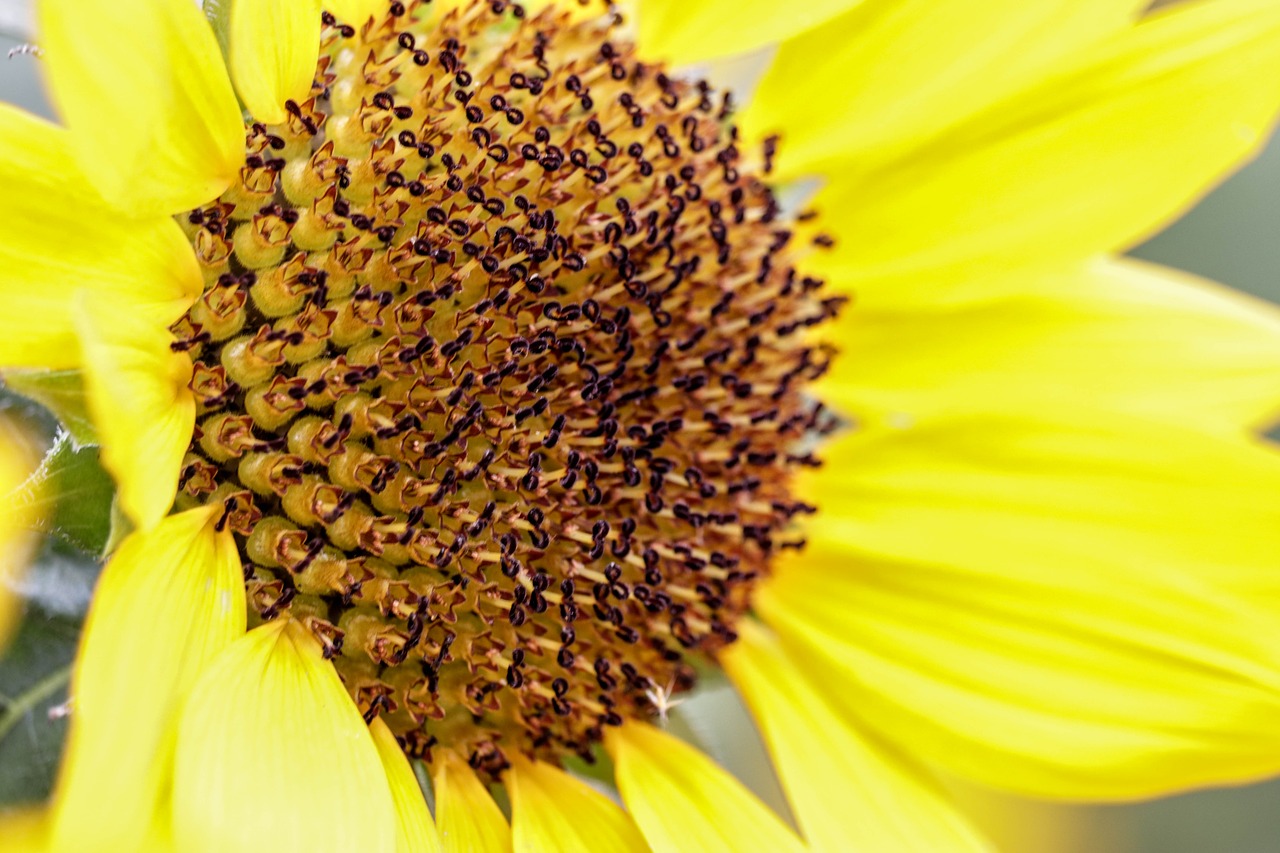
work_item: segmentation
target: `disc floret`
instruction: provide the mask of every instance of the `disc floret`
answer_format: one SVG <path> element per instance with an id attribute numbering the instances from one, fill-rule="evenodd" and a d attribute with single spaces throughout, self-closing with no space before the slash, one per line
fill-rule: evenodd
<path id="1" fill-rule="evenodd" d="M 391 4 L 387 14 L 358 29 L 327 16 L 313 93 L 278 126 L 249 125 L 241 180 L 217 201 L 190 213 L 185 222 L 206 279 L 205 293 L 175 329 L 178 348 L 191 354 L 200 415 L 181 480 L 181 503 L 225 502 L 246 565 L 246 592 L 255 618 L 300 617 L 320 637 L 363 713 L 383 716 L 411 754 L 428 756 L 439 742 L 496 772 L 510 750 L 552 760 L 571 752 L 588 755 L 606 725 L 665 712 L 652 701 L 692 685 L 688 654 L 712 654 L 728 642 L 774 552 L 802 544 L 794 517 L 814 510 L 790 495 L 791 473 L 816 461 L 801 448 L 829 421 L 803 391 L 825 368 L 831 352 L 805 334 L 840 306 L 794 267 L 803 250 L 763 178 L 771 151 L 749 166 L 739 148 L 727 97 L 639 61 L 612 18 L 573 24 L 562 11 L 529 16 L 516 4 L 484 1 L 432 17 L 430 4 Z"/>

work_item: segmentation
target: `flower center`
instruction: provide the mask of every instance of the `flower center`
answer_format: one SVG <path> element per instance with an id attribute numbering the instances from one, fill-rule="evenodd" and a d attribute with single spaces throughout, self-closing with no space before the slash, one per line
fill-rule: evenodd
<path id="1" fill-rule="evenodd" d="M 251 618 L 299 617 L 321 638 L 361 711 L 383 716 L 413 756 L 445 743 L 483 769 L 501 770 L 508 749 L 554 761 L 568 752 L 588 756 L 604 726 L 654 714 L 668 691 L 693 685 L 689 654 L 710 655 L 729 642 L 774 551 L 802 544 L 793 517 L 813 510 L 788 493 L 791 470 L 815 463 L 803 445 L 829 421 L 803 392 L 831 355 L 804 332 L 832 316 L 841 300 L 820 298 L 821 282 L 796 274 L 791 227 L 762 179 L 741 161 L 726 97 L 637 61 L 612 18 L 572 24 L 564 11 L 527 15 L 515 4 L 485 1 L 433 16 L 428 5 L 398 4 L 360 31 L 327 16 L 313 94 L 280 126 L 249 125 L 241 182 L 185 221 L 206 278 L 206 291 L 174 330 L 193 360 L 199 421 L 182 476 L 180 505 L 225 501 L 243 555 Z"/>

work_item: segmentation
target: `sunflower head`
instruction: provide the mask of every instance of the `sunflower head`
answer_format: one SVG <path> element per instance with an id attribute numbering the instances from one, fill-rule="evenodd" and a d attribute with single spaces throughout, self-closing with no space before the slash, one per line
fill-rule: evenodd
<path id="1" fill-rule="evenodd" d="M 53 849 L 139 849 L 153 838 L 185 851 L 304 850 L 989 849 L 947 801 L 932 769 L 1037 796 L 1131 797 L 1274 772 L 1279 671 L 1256 600 L 1268 596 L 1277 459 L 1240 432 L 1274 411 L 1277 321 L 1201 285 L 1111 256 L 1182 209 L 1267 135 L 1277 95 L 1243 82 L 1277 66 L 1280 6 L 1270 0 L 1203 0 L 1147 14 L 1145 2 L 973 3 L 968 0 L 636 0 L 639 49 L 613 6 L 562 1 L 233 0 L 213 29 L 189 0 L 41 3 L 41 45 L 62 128 L 1 105 L 0 364 L 76 371 L 122 512 L 136 524 L 103 567 L 71 682 L 75 712 L 48 826 Z M 720 667 L 758 724 L 794 818 L 795 832 L 706 755 L 656 726 L 707 657 Z M 683 68 L 777 43 L 744 111 Z M 624 808 L 564 769 L 603 742 Z M 773 195 L 813 178 L 821 224 Z M 858 426 L 817 446 L 838 421 L 814 401 L 818 393 Z M 429 814 L 410 757 L 429 761 L 434 807 Z M 496 781 L 510 797 L 510 824 L 487 787 Z"/>
<path id="2" fill-rule="evenodd" d="M 510 751 L 545 759 L 591 752 L 604 727 L 664 710 L 658 698 L 694 683 L 687 655 L 713 653 L 736 638 L 734 627 L 775 551 L 802 544 L 793 519 L 814 509 L 789 491 L 792 470 L 817 463 L 802 442 L 829 422 L 803 389 L 824 370 L 832 352 L 805 334 L 839 309 L 795 264 L 814 243 L 799 239 L 765 181 L 769 151 L 740 151 L 728 96 L 638 60 L 616 17 L 574 22 L 564 10 L 529 15 L 517 4 L 472 1 L 426 24 L 426 4 L 396 4 L 358 29 L 326 15 L 311 97 L 289 102 L 281 124 L 249 123 L 240 177 L 220 198 L 185 215 L 185 227 L 204 275 L 205 292 L 174 327 L 176 349 L 191 355 L 199 419 L 180 480 L 180 507 L 221 502 L 241 545 L 250 611 L 260 619 L 301 618 L 322 641 L 365 717 L 382 716 L 414 756 L 441 742 L 497 774 Z"/>

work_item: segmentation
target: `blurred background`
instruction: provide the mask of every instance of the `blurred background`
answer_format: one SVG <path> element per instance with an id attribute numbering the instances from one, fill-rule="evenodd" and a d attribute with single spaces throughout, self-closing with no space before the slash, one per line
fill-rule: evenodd
<path id="1" fill-rule="evenodd" d="M 105 528 L 106 518 L 95 517 L 92 505 L 105 506 L 110 492 L 91 455 L 71 455 L 56 476 L 76 483 L 80 493 L 54 508 L 59 535 L 50 536 L 35 568 L 21 583 L 28 602 L 25 623 L 0 663 L 0 808 L 42 800 L 50 790 L 66 725 L 62 715 L 69 664 L 98 567 L 81 554 Z M 1268 853 L 1280 849 L 1280 781 L 1240 789 L 1208 791 L 1146 803 L 1117 806 L 1067 806 L 1013 800 L 970 788 L 956 788 L 956 793 L 1004 851 L 1125 853 Z M 1280 302 L 1280 143 L 1276 144 L 1174 226 L 1133 252 L 1137 256 L 1191 271 L 1265 298 Z M 672 728 L 700 743 L 781 812 L 786 810 L 753 726 L 727 685 L 710 683 L 673 712 Z M 38 59 L 23 49 L 29 27 L 28 0 L 0 0 L 0 100 L 51 117 L 38 80 Z M 19 414 L 39 420 L 39 412 L 25 408 Z M 0 410 L 20 404 L 0 400 Z"/>

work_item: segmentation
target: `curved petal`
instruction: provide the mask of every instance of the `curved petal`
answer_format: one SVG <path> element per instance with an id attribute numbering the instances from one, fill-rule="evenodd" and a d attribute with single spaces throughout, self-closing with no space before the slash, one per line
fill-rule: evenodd
<path id="1" fill-rule="evenodd" d="M 1074 65 L 867 174 L 839 170 L 813 204 L 831 215 L 825 224 L 843 237 L 832 251 L 814 256 L 813 267 L 843 288 L 855 289 L 865 307 L 906 306 L 964 298 L 987 287 L 985 278 L 1031 267 L 1043 269 L 1060 262 L 1132 245 L 1170 221 L 1253 154 L 1271 128 L 1280 98 L 1280 88 L 1255 83 L 1280 77 L 1280 6 L 1265 0 L 1216 0 L 1174 5 L 1078 57 Z"/>
<path id="2" fill-rule="evenodd" d="M 986 851 L 991 849 L 951 803 L 931 774 L 907 756 L 839 716 L 829 705 L 819 689 L 807 679 L 765 629 L 748 619 L 738 624 L 739 639 L 718 658 L 756 718 L 809 849 L 819 851 L 865 850 L 928 853 L 935 851 Z"/>
<path id="3" fill-rule="evenodd" d="M 438 853 L 441 849 L 439 837 L 427 807 L 425 798 L 413 770 L 395 737 L 381 717 L 376 717 L 369 726 L 387 777 L 397 814 L 397 853 Z"/>
<path id="4" fill-rule="evenodd" d="M 1254 779 L 1280 767 L 1276 718 L 1280 684 L 1270 629 L 1230 586 L 1275 564 L 1280 513 L 1269 499 L 1280 480 L 1280 459 L 1269 450 L 1168 425 L 1113 418 L 1110 424 L 1043 422 L 993 415 L 927 423 L 897 431 L 854 436 L 833 446 L 826 471 L 807 484 L 804 494 L 824 507 L 804 555 L 785 561 L 754 601 L 758 610 L 820 684 L 833 684 L 828 698 L 847 715 L 958 774 L 1026 794 L 1093 798 L 1144 796 L 1198 785 Z"/>
<path id="5" fill-rule="evenodd" d="M 168 214 L 192 208 L 218 196 L 234 179 L 244 156 L 244 128 L 215 37 L 196 4 L 170 0 L 122 0 L 108 4 L 92 0 L 64 0 L 38 4 L 40 44 L 46 53 L 45 69 L 53 99 L 72 134 L 72 145 L 86 175 L 112 205 L 134 216 Z"/>
<path id="6" fill-rule="evenodd" d="M 620 853 L 647 853 L 649 848 L 637 827 L 618 805 L 585 783 L 546 763 L 517 759 L 504 779 L 512 801 L 512 822 L 513 844 L 516 853 L 537 853 L 554 850 L 570 853 L 592 853 L 605 850 Z"/>
<path id="7" fill-rule="evenodd" d="M 722 768 L 692 746 L 647 724 L 632 722 L 607 730 L 605 743 L 615 763 L 615 775 L 620 795 L 653 850 L 739 850 L 802 851 L 803 845 L 781 820 Z"/>
<path id="8" fill-rule="evenodd" d="M 782 136 L 773 177 L 783 181 L 822 171 L 866 170 L 872 161 L 916 145 L 1046 73 L 1059 60 L 1130 25 L 1147 2 L 1136 0 L 991 0 L 978 4 L 962 0 L 864 0 L 837 18 L 781 45 L 742 114 L 743 135 L 753 142 L 774 133 Z"/>
<path id="9" fill-rule="evenodd" d="M 448 853 L 470 853 L 475 850 L 490 853 L 501 853 L 512 850 L 511 833 L 505 818 L 483 784 L 466 762 L 448 752 L 444 752 L 435 758 L 433 782 L 435 794 L 436 820 L 443 848 Z"/>
<path id="10" fill-rule="evenodd" d="M 826 529 L 872 553 L 956 565 L 990 566 L 1008 571 L 1076 573 L 1084 563 L 1102 572 L 1143 569 L 1169 576 L 1184 576 L 1280 602 L 1280 578 L 1271 569 L 1280 536 L 1280 508 L 1270 498 L 1280 481 L 1280 453 L 1271 445 L 1245 437 L 1216 434 L 1126 414 L 1025 412 L 956 413 L 883 428 L 870 426 L 824 446 L 825 467 L 797 482 L 798 492 L 822 508 L 814 529 Z M 934 532 L 926 540 L 918 536 L 921 529 Z"/>
<path id="11" fill-rule="evenodd" d="M 14 595 L 14 590 L 35 552 L 39 539 L 36 529 L 38 516 L 29 501 L 15 499 L 15 492 L 22 487 L 36 466 L 36 457 L 28 437 L 20 427 L 9 418 L 0 418 L 0 496 L 4 501 L 3 510 L 0 514 L 0 656 L 8 644 L 20 615 L 21 599 Z"/>
<path id="12" fill-rule="evenodd" d="M 218 655 L 196 685 L 182 710 L 174 768 L 173 805 L 174 837 L 178 850 L 225 853 L 262 850 L 264 843 L 275 849 L 316 851 L 390 853 L 396 850 L 396 814 L 385 772 L 369 730 L 318 643 L 300 622 L 281 618 L 252 631 Z"/>
<path id="13" fill-rule="evenodd" d="M 55 795 L 53 837 L 59 850 L 137 849 L 150 831 L 170 783 L 178 713 L 182 701 L 212 658 L 244 632 L 246 615 L 241 566 L 232 533 L 218 530 L 219 507 L 208 507 L 168 517 L 150 531 L 128 535 L 101 575 L 86 623 L 71 688 L 75 710 Z"/>
<path id="14" fill-rule="evenodd" d="M 852 413 L 871 408 L 917 419 L 975 411 L 1125 411 L 1231 431 L 1266 425 L 1280 410 L 1280 309 L 1181 272 L 1129 260 L 1099 259 L 1075 269 L 1032 277 L 1022 295 L 928 311 L 870 312 L 851 305 L 839 338 L 842 354 L 823 381 L 820 396 Z"/>
<path id="15" fill-rule="evenodd" d="M 249 111 L 256 119 L 267 124 L 280 124 L 287 118 L 286 101 L 302 102 L 310 92 L 316 69 L 321 28 L 320 5 L 316 0 L 231 0 L 229 41 L 230 45 L 230 69 L 236 88 Z"/>
<path id="16" fill-rule="evenodd" d="M 75 295 L 79 290 L 110 295 L 113 302 L 137 305 L 163 325 L 178 319 L 202 289 L 202 278 L 189 244 L 176 222 L 167 217 L 142 220 L 125 219 L 108 210 L 81 172 L 72 155 L 68 132 L 5 104 L 0 104 L 0 182 L 5 188 L 5 203 L 0 206 L 0 296 L 6 309 L 0 313 L 0 365 L 64 368 L 81 364 L 75 324 Z"/>
<path id="17" fill-rule="evenodd" d="M 701 0 L 691 3 L 674 0 L 638 0 L 639 42 L 644 57 L 666 60 L 679 65 L 743 53 L 785 40 L 819 25 L 856 4 L 860 0 L 812 0 L 799 4 L 776 3 L 771 0 Z"/>
<path id="18" fill-rule="evenodd" d="M 85 362 L 85 375 L 89 408 L 102 440 L 102 462 L 118 483 L 118 498 L 126 514 L 143 530 L 154 525 L 168 512 L 175 498 L 182 460 L 191 442 L 195 420 L 195 398 L 189 388 L 192 367 L 189 357 L 169 349 L 172 337 L 166 329 L 139 316 L 128 307 L 103 298 L 84 299 L 77 319 Z"/>

